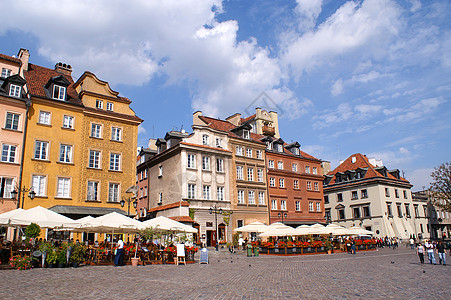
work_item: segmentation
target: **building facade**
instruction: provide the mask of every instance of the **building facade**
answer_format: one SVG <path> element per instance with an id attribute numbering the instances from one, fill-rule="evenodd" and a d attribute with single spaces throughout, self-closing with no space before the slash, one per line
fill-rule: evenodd
<path id="1" fill-rule="evenodd" d="M 399 169 L 388 170 L 380 160 L 370 159 L 358 153 L 351 156 L 340 164 L 337 168 L 327 174 L 324 185 L 324 198 L 326 210 L 326 217 L 328 221 L 348 228 L 355 225 L 374 232 L 375 236 L 380 237 L 386 236 L 407 239 L 413 236 L 419 236 L 426 237 L 427 219 L 420 212 L 420 203 L 414 203 L 410 189 L 412 185 L 405 179 L 400 176 Z"/>

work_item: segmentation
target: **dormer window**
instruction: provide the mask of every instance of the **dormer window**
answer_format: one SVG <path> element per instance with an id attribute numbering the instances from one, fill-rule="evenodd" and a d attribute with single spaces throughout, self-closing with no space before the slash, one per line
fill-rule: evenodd
<path id="1" fill-rule="evenodd" d="M 16 85 L 12 84 L 10 86 L 9 96 L 16 97 L 20 97 L 21 90 L 21 86 Z"/>
<path id="2" fill-rule="evenodd" d="M 267 150 L 272 150 L 273 148 L 273 146 L 271 142 L 269 141 L 266 142 L 267 148 Z"/>
<path id="3" fill-rule="evenodd" d="M 279 144 L 278 147 L 278 152 L 283 152 L 283 145 Z"/>
<path id="4" fill-rule="evenodd" d="M 66 92 L 66 88 L 62 86 L 56 85 L 54 85 L 53 90 L 53 99 L 59 100 L 63 100 L 64 101 L 66 97 L 65 98 Z"/>
<path id="5" fill-rule="evenodd" d="M 247 130 L 243 130 L 243 138 L 245 139 L 249 139 L 250 138 L 249 131 Z"/>
<path id="6" fill-rule="evenodd" d="M 299 149 L 298 148 L 294 148 L 294 153 L 295 155 L 299 155 Z"/>
<path id="7" fill-rule="evenodd" d="M 103 109 L 103 101 L 98 99 L 96 99 L 96 108 L 101 109 Z"/>

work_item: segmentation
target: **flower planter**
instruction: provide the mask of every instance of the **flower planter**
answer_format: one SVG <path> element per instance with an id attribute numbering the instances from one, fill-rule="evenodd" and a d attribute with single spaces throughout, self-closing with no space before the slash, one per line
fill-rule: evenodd
<path id="1" fill-rule="evenodd" d="M 133 266 L 138 266 L 139 260 L 139 258 L 133 258 L 135 257 L 131 258 L 132 267 Z"/>
<path id="2" fill-rule="evenodd" d="M 316 253 L 316 248 L 310 247 L 306 247 L 308 248 L 303 248 L 302 254 L 303 253 Z"/>
<path id="3" fill-rule="evenodd" d="M 332 250 L 330 248 L 328 251 L 327 249 L 327 254 L 332 254 Z"/>

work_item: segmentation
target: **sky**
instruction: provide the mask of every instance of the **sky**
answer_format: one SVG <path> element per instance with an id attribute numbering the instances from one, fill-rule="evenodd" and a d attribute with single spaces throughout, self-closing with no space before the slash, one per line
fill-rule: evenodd
<path id="1" fill-rule="evenodd" d="M 200 110 L 206 115 L 223 119 L 237 112 L 245 116 L 253 114 L 256 106 L 279 113 L 279 131 L 285 142 L 299 141 L 302 150 L 320 159 L 330 161 L 333 168 L 352 154 L 359 153 L 382 160 L 387 169 L 399 169 L 414 186 L 413 192 L 429 186 L 431 173 L 435 167 L 450 160 L 451 148 L 451 2 L 447 0 L 424 1 L 416 0 L 378 0 L 350 1 L 328 0 L 255 0 L 202 0 L 128 0 L 78 0 L 16 1 L 0 0 L 0 54 L 16 55 L 21 47 L 30 50 L 30 62 L 51 68 L 59 61 L 72 65 L 74 81 L 85 71 L 91 71 L 99 78 L 109 82 L 112 88 L 133 101 L 131 107 L 144 122 L 139 127 L 138 146 L 147 146 L 149 138 L 163 137 L 168 130 L 191 130 L 193 112 Z"/>

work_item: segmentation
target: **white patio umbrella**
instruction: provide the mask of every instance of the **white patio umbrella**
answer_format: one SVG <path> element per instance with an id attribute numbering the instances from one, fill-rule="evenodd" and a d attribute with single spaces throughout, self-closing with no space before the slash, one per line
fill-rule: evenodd
<path id="1" fill-rule="evenodd" d="M 311 226 L 307 225 L 304 224 L 297 227 L 296 228 L 297 235 L 307 235 L 318 234 L 318 233 L 320 229 L 316 228 L 312 228 Z"/>
<path id="2" fill-rule="evenodd" d="M 78 223 L 72 219 L 47 209 L 40 206 L 37 206 L 30 209 L 20 212 L 16 214 L 10 218 L 10 226 L 26 226 L 32 223 L 36 223 L 42 228 L 72 227 L 76 226 Z"/>
<path id="3" fill-rule="evenodd" d="M 361 227 L 355 226 L 352 227 L 348 229 L 354 231 L 359 235 L 370 235 L 374 234 L 374 232 L 367 230 Z"/>
<path id="4" fill-rule="evenodd" d="M 113 233 L 130 233 L 137 232 L 146 227 L 140 221 L 133 219 L 123 215 L 116 212 L 113 212 L 84 222 L 75 227 L 73 231 L 91 231 L 107 233 L 113 232 Z"/>
<path id="5" fill-rule="evenodd" d="M 240 227 L 234 229 L 235 232 L 252 232 L 261 233 L 267 230 L 268 226 L 260 222 L 254 222 L 247 225 Z"/>
<path id="6" fill-rule="evenodd" d="M 273 223 L 267 227 L 267 230 L 260 234 L 261 237 L 278 236 L 293 236 L 297 235 L 297 233 L 295 229 L 291 227 L 281 223 Z"/>
<path id="7" fill-rule="evenodd" d="M 158 231 L 171 231 L 180 232 L 193 233 L 197 233 L 198 231 L 197 229 L 190 226 L 182 223 L 163 216 L 158 216 L 158 217 L 142 222 L 142 225 L 147 228 L 147 227 L 151 227 Z"/>
<path id="8" fill-rule="evenodd" d="M 9 225 L 10 219 L 19 213 L 25 210 L 21 208 L 18 208 L 13 210 L 0 214 L 0 225 L 6 226 Z"/>

